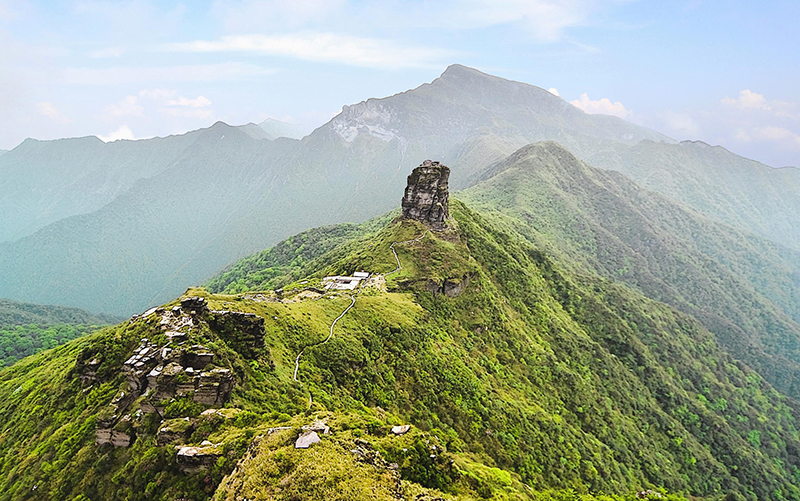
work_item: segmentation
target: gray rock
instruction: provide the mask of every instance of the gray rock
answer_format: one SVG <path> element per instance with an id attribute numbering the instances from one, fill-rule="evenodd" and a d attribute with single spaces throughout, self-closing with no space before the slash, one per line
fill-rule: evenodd
<path id="1" fill-rule="evenodd" d="M 307 449 L 312 445 L 320 442 L 321 440 L 319 436 L 316 432 L 312 431 L 306 431 L 299 436 L 295 444 L 295 448 L 300 449 Z"/>
<path id="2" fill-rule="evenodd" d="M 401 203 L 402 207 L 402 218 L 407 219 L 412 219 L 428 224 L 434 229 L 445 229 L 449 216 L 449 197 L 448 182 L 450 170 L 447 166 L 442 165 L 438 162 L 427 160 L 414 169 L 407 179 L 407 186 Z"/>
<path id="3" fill-rule="evenodd" d="M 214 464 L 221 455 L 223 449 L 217 444 L 213 444 L 204 441 L 199 447 L 193 446 L 184 446 L 179 448 L 176 457 L 176 463 L 183 472 L 188 473 L 195 473 L 207 469 Z"/>
<path id="4" fill-rule="evenodd" d="M 406 433 L 410 430 L 411 426 L 412 425 L 400 425 L 396 426 L 393 426 L 391 430 L 392 433 L 396 435 L 402 435 Z"/>

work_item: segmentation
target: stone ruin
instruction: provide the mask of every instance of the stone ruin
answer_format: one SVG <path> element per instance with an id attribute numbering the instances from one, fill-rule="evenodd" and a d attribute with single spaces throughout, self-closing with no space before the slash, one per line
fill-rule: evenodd
<path id="1" fill-rule="evenodd" d="M 407 179 L 407 185 L 402 202 L 402 218 L 416 220 L 427 224 L 436 230 L 441 230 L 446 227 L 449 217 L 449 200 L 448 181 L 450 169 L 436 161 L 427 160 L 414 169 Z"/>
<path id="2" fill-rule="evenodd" d="M 127 387 L 116 396 L 107 412 L 97 421 L 96 440 L 97 445 L 111 444 L 117 447 L 128 447 L 133 439 L 132 413 L 128 410 L 134 402 L 138 401 L 136 413 L 157 413 L 163 417 L 166 403 L 175 398 L 189 398 L 199 404 L 210 406 L 221 406 L 226 402 L 233 388 L 234 378 L 230 369 L 214 366 L 216 354 L 204 345 L 190 343 L 188 338 L 192 329 L 199 329 L 201 318 L 213 324 L 218 324 L 233 336 L 232 342 L 249 351 L 255 350 L 263 344 L 263 319 L 252 314 L 227 311 L 209 311 L 205 299 L 196 297 L 182 299 L 181 305 L 168 310 L 160 308 L 150 313 L 160 315 L 159 327 L 165 332 L 167 343 L 160 345 L 143 338 L 140 344 L 123 364 L 122 371 L 127 381 Z M 81 379 L 86 383 L 95 381 L 99 360 L 94 359 L 85 366 Z M 169 442 L 176 438 L 171 436 L 172 428 L 164 428 L 160 442 Z"/>

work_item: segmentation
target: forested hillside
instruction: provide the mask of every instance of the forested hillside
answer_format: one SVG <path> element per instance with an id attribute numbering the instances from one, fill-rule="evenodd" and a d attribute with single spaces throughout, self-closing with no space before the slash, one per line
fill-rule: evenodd
<path id="1" fill-rule="evenodd" d="M 726 226 L 658 194 L 642 189 L 620 174 L 591 168 L 556 143 L 542 143 L 525 147 L 484 173 L 484 179 L 459 196 L 497 223 L 512 227 L 538 248 L 545 250 L 564 265 L 587 269 L 635 287 L 652 299 L 668 303 L 697 318 L 714 333 L 727 350 L 753 367 L 788 394 L 800 395 L 800 254 L 762 238 Z"/>
<path id="2" fill-rule="evenodd" d="M 565 499 L 574 492 L 628 496 L 641 489 L 654 488 L 710 499 L 734 492 L 751 499 L 797 499 L 798 409 L 758 374 L 723 351 L 712 334 L 693 318 L 597 276 L 575 274 L 555 263 L 513 231 L 495 225 L 456 202 L 449 231 L 432 233 L 415 221 L 395 221 L 321 254 L 307 252 L 309 273 L 280 292 L 256 291 L 233 295 L 211 295 L 199 289 L 157 311 L 19 363 L 0 374 L 0 410 L 3 489 L 14 499 L 29 499 L 32 486 L 54 498 L 125 496 L 130 499 L 189 496 L 193 499 L 320 499 L 347 492 L 351 499 L 391 499 L 391 491 L 426 499 Z M 232 374 L 234 385 L 220 415 L 168 386 L 173 373 L 154 376 L 154 392 L 120 400 L 119 391 L 130 391 L 123 363 L 134 353 L 181 349 L 177 339 L 214 353 L 203 374 Z M 383 275 L 352 298 L 346 292 L 320 297 L 316 289 L 322 276 L 365 270 Z M 303 424 L 322 431 L 321 419 L 331 431 L 309 450 L 292 448 Z M 108 432 L 121 446 L 96 445 L 94 431 L 114 413 Z M 294 254 L 287 247 L 268 265 L 297 271 Z M 195 447 L 205 463 L 186 463 L 183 445 Z M 21 417 L 39 407 L 44 418 L 35 427 Z M 410 434 L 397 436 L 389 428 L 410 423 Z M 262 321 L 263 344 L 249 332 Z M 313 238 L 298 238 L 299 247 L 313 246 Z M 39 443 L 36 455 L 27 454 L 30 441 Z M 399 272 L 390 247 L 393 242 L 401 267 Z"/>
<path id="3" fill-rule="evenodd" d="M 120 320 L 119 318 L 106 315 L 93 315 L 80 309 L 20 303 L 0 298 L 0 367 L 11 365 L 18 360 L 43 350 L 53 348 L 66 342 Z"/>

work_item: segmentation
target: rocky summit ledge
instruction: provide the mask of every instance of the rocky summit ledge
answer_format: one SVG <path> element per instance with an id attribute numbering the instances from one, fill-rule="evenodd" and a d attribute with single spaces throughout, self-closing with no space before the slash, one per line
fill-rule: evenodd
<path id="1" fill-rule="evenodd" d="M 430 225 L 433 229 L 438 230 L 444 229 L 449 219 L 449 197 L 448 184 L 450 168 L 435 161 L 427 160 L 414 169 L 407 179 L 407 185 L 402 202 L 402 218 L 407 219 L 413 219 Z"/>

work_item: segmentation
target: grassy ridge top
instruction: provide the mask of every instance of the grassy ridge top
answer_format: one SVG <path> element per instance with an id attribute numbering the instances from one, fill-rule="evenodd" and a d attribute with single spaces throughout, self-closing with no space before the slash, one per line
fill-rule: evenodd
<path id="1" fill-rule="evenodd" d="M 574 493 L 631 496 L 637 489 L 658 488 L 711 499 L 734 491 L 752 499 L 799 499 L 796 450 L 800 450 L 796 409 L 757 374 L 722 351 L 701 323 L 618 284 L 565 272 L 515 233 L 494 225 L 456 201 L 452 204 L 453 230 L 396 247 L 404 270 L 386 281 L 387 292 L 379 286 L 358 293 L 354 307 L 337 324 L 334 336 L 323 345 L 331 323 L 351 301 L 345 292 L 314 300 L 300 283 L 327 274 L 365 270 L 385 273 L 396 267 L 388 244 L 418 237 L 425 230 L 415 223 L 394 222 L 373 234 L 332 248 L 305 279 L 289 283 L 280 299 L 271 293 L 214 294 L 198 289 L 188 293 L 205 297 L 211 309 L 253 313 L 264 320 L 264 347 L 242 350 L 237 333 L 208 319 L 191 331 L 189 343 L 201 343 L 218 354 L 215 362 L 234 371 L 236 383 L 228 403 L 233 419 L 203 418 L 195 405 L 169 404 L 169 419 L 188 419 L 197 426 L 182 439 L 188 445 L 210 440 L 223 455 L 205 472 L 184 474 L 175 466 L 175 446 L 156 442 L 159 419 L 150 413 L 130 416 L 137 435 L 130 449 L 94 445 L 94 424 L 125 381 L 119 368 L 143 337 L 161 343 L 157 317 L 137 319 L 25 360 L 0 374 L 0 489 L 11 499 L 31 499 L 33 489 L 55 499 L 165 498 L 224 499 L 244 495 L 251 499 L 318 499 L 347 491 L 353 499 L 370 499 L 391 492 L 452 499 L 574 499 Z M 333 432 L 306 452 L 290 448 L 300 426 L 316 418 L 326 419 Z M 467 276 L 469 284 L 456 298 L 430 292 L 429 283 Z M 97 382 L 83 386 L 79 376 L 92 359 L 98 359 Z M 407 423 L 414 427 L 408 436 L 393 438 L 390 426 Z M 296 356 L 301 350 L 299 383 L 292 378 Z M 287 425 L 293 429 L 273 436 L 267 428 Z M 33 413 L 43 417 L 35 423 L 25 417 Z"/>

